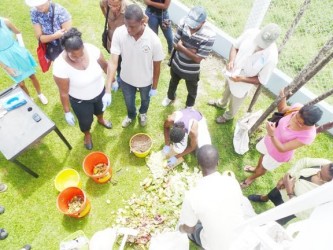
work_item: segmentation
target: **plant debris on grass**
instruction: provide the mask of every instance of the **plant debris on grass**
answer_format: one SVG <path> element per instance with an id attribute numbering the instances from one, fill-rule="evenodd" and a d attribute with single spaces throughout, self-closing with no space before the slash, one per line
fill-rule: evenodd
<path id="1" fill-rule="evenodd" d="M 127 227 L 137 229 L 139 232 L 136 237 L 129 237 L 128 241 L 134 244 L 148 246 L 151 238 L 153 235 L 165 232 L 174 231 L 178 221 L 182 202 L 185 191 L 193 187 L 198 179 L 202 177 L 202 175 L 196 167 L 193 172 L 185 163 L 183 163 L 179 171 L 175 170 L 171 171 L 166 171 L 164 175 L 159 178 L 155 178 L 151 175 L 145 178 L 140 184 L 143 190 L 140 195 L 133 194 L 124 207 L 117 210 L 116 215 L 116 225 L 113 227 Z"/>

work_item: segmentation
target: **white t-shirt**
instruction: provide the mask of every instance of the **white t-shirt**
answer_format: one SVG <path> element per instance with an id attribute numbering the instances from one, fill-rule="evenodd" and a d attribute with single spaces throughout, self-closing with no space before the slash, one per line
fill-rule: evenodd
<path id="1" fill-rule="evenodd" d="M 255 42 L 255 38 L 260 31 L 259 29 L 249 29 L 242 34 L 235 42 L 233 45 L 238 51 L 235 59 L 233 72 L 238 72 L 234 75 L 240 75 L 249 77 L 258 76 L 259 80 L 262 85 L 266 85 L 272 73 L 278 62 L 278 51 L 277 47 L 275 43 L 271 44 L 268 48 L 255 52 L 257 45 Z M 255 85 L 251 84 L 242 82 L 234 82 L 228 77 L 228 83 L 232 94 L 237 97 L 240 98 L 244 97 L 251 89 Z"/>
<path id="2" fill-rule="evenodd" d="M 84 100 L 90 100 L 98 96 L 103 91 L 104 85 L 104 73 L 100 65 L 97 61 L 100 57 L 100 50 L 92 44 L 84 43 L 84 48 L 87 52 L 89 57 L 89 64 L 86 70 L 80 70 L 76 69 L 66 62 L 61 53 L 54 62 L 53 69 L 53 75 L 60 78 L 69 79 L 69 95 L 77 99 Z"/>
<path id="3" fill-rule="evenodd" d="M 164 58 L 164 54 L 161 42 L 158 36 L 147 26 L 146 26 L 142 35 L 137 41 L 129 35 L 125 25 L 122 25 L 116 29 L 113 35 L 111 47 L 111 54 L 121 55 L 122 59 L 120 76 L 123 81 L 135 87 L 145 87 L 152 84 L 153 76 L 153 62 L 162 61 Z"/>
<path id="4" fill-rule="evenodd" d="M 204 177 L 198 181 L 197 186 L 186 193 L 185 196 L 181 212 L 179 223 L 192 227 L 196 225 L 199 220 L 202 224 L 203 228 L 200 235 L 201 242 L 204 249 L 211 250 L 217 250 L 228 249 L 237 235 L 234 230 L 244 219 L 242 204 L 243 196 L 238 182 L 233 177 L 221 175 L 218 171 L 214 173 Z"/>

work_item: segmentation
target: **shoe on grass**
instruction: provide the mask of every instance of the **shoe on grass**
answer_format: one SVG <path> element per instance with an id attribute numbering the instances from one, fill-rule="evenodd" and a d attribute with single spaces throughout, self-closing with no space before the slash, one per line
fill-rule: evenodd
<path id="1" fill-rule="evenodd" d="M 20 249 L 21 250 L 30 250 L 32 248 L 31 245 L 27 244 Z"/>
<path id="2" fill-rule="evenodd" d="M 5 229 L 1 228 L 0 229 L 0 240 L 3 240 L 7 238 L 8 234 L 8 233 Z"/>
<path id="3" fill-rule="evenodd" d="M 48 99 L 45 97 L 43 93 L 42 93 L 38 95 L 39 100 L 40 98 L 41 103 L 45 105 L 48 104 Z"/>
<path id="4" fill-rule="evenodd" d="M 147 114 L 146 113 L 144 114 L 140 114 L 139 117 L 140 125 L 143 127 L 145 127 L 147 123 Z"/>
<path id="5" fill-rule="evenodd" d="M 249 195 L 248 198 L 250 201 L 257 202 L 267 202 L 267 200 L 263 200 L 261 195 L 253 194 L 251 195 Z"/>
<path id="6" fill-rule="evenodd" d="M 0 193 L 5 192 L 7 190 L 8 186 L 6 184 L 2 183 L 0 183 Z"/>
<path id="7" fill-rule="evenodd" d="M 127 115 L 126 117 L 122 122 L 122 127 L 125 128 L 129 126 L 132 122 L 132 118 L 131 120 Z"/>
<path id="8" fill-rule="evenodd" d="M 0 214 L 3 214 L 5 212 L 5 208 L 2 206 L 0 206 Z"/>
<path id="9" fill-rule="evenodd" d="M 165 100 L 162 101 L 162 106 L 166 107 L 167 106 L 168 106 L 174 102 L 174 100 L 172 100 L 167 97 L 163 99 Z"/>

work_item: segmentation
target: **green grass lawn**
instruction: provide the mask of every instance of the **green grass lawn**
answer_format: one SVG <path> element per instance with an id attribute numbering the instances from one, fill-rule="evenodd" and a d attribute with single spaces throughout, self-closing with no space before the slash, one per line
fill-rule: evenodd
<path id="1" fill-rule="evenodd" d="M 0 181 L 9 185 L 7 192 L 0 194 L 0 204 L 6 208 L 5 214 L 0 215 L 0 228 L 5 228 L 9 233 L 8 239 L 0 241 L 0 249 L 8 250 L 17 249 L 28 243 L 35 249 L 58 249 L 60 241 L 77 230 L 83 230 L 89 238 L 97 231 L 112 226 L 115 222 L 114 212 L 123 206 L 133 193 L 139 194 L 143 191 L 139 184 L 149 173 L 144 161 L 130 153 L 129 142 L 132 135 L 139 132 L 149 133 L 154 140 L 153 151 L 163 148 L 163 122 L 167 115 L 185 106 L 186 92 L 185 85 L 181 84 L 177 92 L 178 98 L 174 106 L 165 108 L 160 105 L 166 94 L 169 78 L 169 69 L 164 60 L 157 95 L 152 99 L 148 116 L 148 125 L 142 129 L 137 121 L 126 129 L 121 129 L 121 122 L 126 115 L 126 111 L 121 91 L 113 94 L 112 104 L 105 113 L 105 117 L 111 119 L 114 127 L 108 131 L 94 122 L 92 130 L 94 149 L 108 154 L 114 171 L 121 170 L 113 175 L 119 184 L 96 184 L 83 173 L 82 161 L 89 152 L 83 146 L 83 136 L 78 126 L 72 127 L 68 126 L 65 120 L 56 85 L 53 81 L 51 72 L 44 74 L 37 68 L 37 75 L 40 80 L 43 91 L 49 99 L 49 104 L 44 106 L 37 101 L 37 103 L 50 118 L 54 121 L 73 147 L 70 152 L 57 135 L 53 132 L 34 145 L 19 157 L 20 161 L 31 167 L 40 177 L 36 179 L 26 173 L 0 155 Z M 209 99 L 221 97 L 224 81 L 221 73 L 222 61 L 213 56 L 203 63 L 199 93 L 196 106 L 207 118 L 213 142 L 220 152 L 219 171 L 230 170 L 234 171 L 239 182 L 246 177 L 241 168 L 244 164 L 256 164 L 259 155 L 254 146 L 257 139 L 265 133 L 259 130 L 251 139 L 251 150 L 243 156 L 234 153 L 232 142 L 235 121 L 221 126 L 213 121 L 222 112 L 205 104 Z M 91 202 L 91 213 L 82 219 L 76 219 L 64 216 L 56 209 L 56 198 L 58 194 L 54 186 L 54 178 L 59 171 L 67 167 L 75 168 L 80 174 L 84 189 Z M 59 0 L 71 13 L 73 17 L 73 26 L 82 31 L 84 40 L 94 44 L 101 48 L 101 35 L 103 28 L 103 20 L 97 1 L 85 0 Z M 264 193 L 270 190 L 281 176 L 296 160 L 306 156 L 331 158 L 332 138 L 326 134 L 320 134 L 312 145 L 299 149 L 291 162 L 257 180 L 252 186 L 245 191 L 245 195 L 253 193 Z M 9 18 L 22 32 L 26 46 L 34 56 L 37 44 L 29 18 L 29 9 L 21 2 L 14 7 L 11 0 L 1 0 L 0 14 Z M 264 92 L 256 105 L 255 110 L 267 108 L 272 99 L 269 93 Z M 8 87 L 12 84 L 1 70 L 1 90 Z M 197 168 L 197 162 L 193 154 L 184 158 L 191 168 Z M 258 213 L 272 207 L 270 203 L 254 207 Z M 37 95 L 28 79 L 26 83 L 33 98 L 37 99 Z M 243 115 L 250 100 L 249 99 L 235 120 Z M 0 143 L 5 143 L 0 137 Z M 166 40 L 162 38 L 164 45 Z"/>

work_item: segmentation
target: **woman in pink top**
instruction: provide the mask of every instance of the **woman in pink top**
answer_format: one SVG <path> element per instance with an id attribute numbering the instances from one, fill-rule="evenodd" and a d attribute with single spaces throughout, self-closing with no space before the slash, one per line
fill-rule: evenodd
<path id="1" fill-rule="evenodd" d="M 279 122 L 279 124 L 276 128 L 275 123 L 269 122 L 266 123 L 267 134 L 256 146 L 257 150 L 261 153 L 258 163 L 256 167 L 248 166 L 244 166 L 244 171 L 254 173 L 240 184 L 242 188 L 245 188 L 252 184 L 255 179 L 265 174 L 267 170 L 271 171 L 280 166 L 282 163 L 287 162 L 292 158 L 295 150 L 300 147 L 311 144 L 314 140 L 316 135 L 316 130 L 315 125 L 321 118 L 322 114 L 322 110 L 316 106 L 296 104 L 292 106 L 287 105 L 283 89 L 280 93 L 282 99 L 278 106 L 278 111 L 284 113 L 288 111 L 295 110 L 295 111 L 284 117 Z M 298 111 L 297 108 L 301 108 Z"/>

